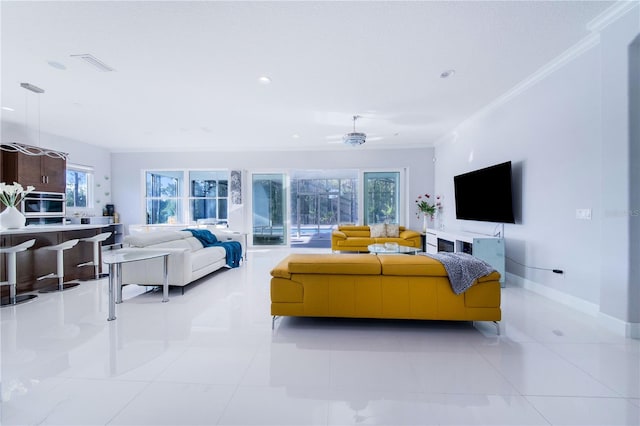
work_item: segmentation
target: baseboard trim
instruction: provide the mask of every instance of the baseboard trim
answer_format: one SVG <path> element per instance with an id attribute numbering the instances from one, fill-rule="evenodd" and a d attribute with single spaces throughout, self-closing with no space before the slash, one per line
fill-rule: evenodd
<path id="1" fill-rule="evenodd" d="M 640 323 L 634 323 L 626 322 L 601 312 L 598 313 L 598 318 L 603 325 L 610 330 L 623 335 L 627 337 L 636 339 L 640 339 Z"/>
<path id="2" fill-rule="evenodd" d="M 640 339 L 640 323 L 627 323 L 627 337 L 629 337 L 635 339 Z"/>
<path id="3" fill-rule="evenodd" d="M 578 311 L 591 315 L 597 318 L 602 325 L 613 332 L 629 338 L 640 339 L 640 323 L 629 323 L 599 311 L 599 305 L 562 292 L 548 287 L 522 277 L 507 272 L 507 287 L 520 287 L 526 289 L 549 299 L 563 304 Z"/>
<path id="4" fill-rule="evenodd" d="M 571 307 L 577 310 L 597 317 L 599 313 L 599 307 L 598 305 L 568 294 L 540 284 L 525 278 L 507 272 L 507 278 L 508 286 L 522 287 L 555 301 Z"/>

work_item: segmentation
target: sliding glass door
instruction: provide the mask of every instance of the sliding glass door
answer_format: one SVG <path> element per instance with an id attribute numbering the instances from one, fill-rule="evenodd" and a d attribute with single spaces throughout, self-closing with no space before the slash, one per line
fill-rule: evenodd
<path id="1" fill-rule="evenodd" d="M 253 245 L 284 245 L 287 243 L 286 232 L 286 196 L 285 175 L 281 174 L 260 173 L 252 175 L 252 199 Z"/>
<path id="2" fill-rule="evenodd" d="M 401 224 L 406 210 L 401 207 L 402 181 L 403 175 L 402 171 L 396 170 L 360 171 L 356 169 L 346 170 L 291 170 L 290 176 L 284 173 L 254 173 L 251 178 L 252 200 L 252 245 L 286 245 L 290 243 L 292 247 L 303 248 L 313 248 L 330 247 L 331 232 L 340 224 L 371 224 L 387 222 Z"/>
<path id="3" fill-rule="evenodd" d="M 293 170 L 291 177 L 291 246 L 299 248 L 309 248 L 330 247 L 331 232 L 339 223 L 356 223 L 358 207 L 357 198 L 357 170 Z"/>

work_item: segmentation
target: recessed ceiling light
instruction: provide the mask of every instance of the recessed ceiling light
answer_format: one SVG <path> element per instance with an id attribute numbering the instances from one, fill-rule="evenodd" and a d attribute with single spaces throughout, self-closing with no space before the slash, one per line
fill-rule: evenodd
<path id="1" fill-rule="evenodd" d="M 301 138 L 300 137 L 300 135 L 296 133 L 294 134 L 292 134 L 292 138 L 295 139 Z"/>
<path id="2" fill-rule="evenodd" d="M 0 108 L 3 110 L 13 112 L 16 110 L 10 107 L 9 107 L 4 106 Z"/>
<path id="3" fill-rule="evenodd" d="M 446 70 L 441 73 L 440 77 L 444 79 L 444 78 L 448 78 L 453 76 L 456 72 L 454 69 L 448 69 L 450 70 Z"/>
<path id="4" fill-rule="evenodd" d="M 266 85 L 270 84 L 272 80 L 271 79 L 270 77 L 266 76 L 262 76 L 258 78 L 258 80 L 261 84 Z"/>
<path id="5" fill-rule="evenodd" d="M 66 66 L 63 64 L 59 62 L 55 61 L 48 61 L 47 63 L 52 67 L 61 70 L 66 70 Z"/>

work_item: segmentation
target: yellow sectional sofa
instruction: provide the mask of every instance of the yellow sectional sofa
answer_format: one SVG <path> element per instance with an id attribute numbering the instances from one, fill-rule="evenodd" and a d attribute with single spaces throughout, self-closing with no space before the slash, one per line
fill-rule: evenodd
<path id="1" fill-rule="evenodd" d="M 340 225 L 337 230 L 332 231 L 331 246 L 333 251 L 369 252 L 367 246 L 377 243 L 395 242 L 401 245 L 410 247 L 421 248 L 421 235 L 417 232 L 400 226 L 398 237 L 371 237 L 371 229 L 369 226 L 347 225 Z"/>
<path id="2" fill-rule="evenodd" d="M 456 295 L 453 291 L 444 267 L 440 261 L 424 256 L 353 254 L 292 254 L 281 261 L 271 272 L 271 313 L 274 317 L 281 316 L 380 318 L 435 320 L 492 321 L 497 324 L 501 317 L 500 301 L 501 297 L 500 274 L 495 272 L 480 278 L 466 292 Z"/>

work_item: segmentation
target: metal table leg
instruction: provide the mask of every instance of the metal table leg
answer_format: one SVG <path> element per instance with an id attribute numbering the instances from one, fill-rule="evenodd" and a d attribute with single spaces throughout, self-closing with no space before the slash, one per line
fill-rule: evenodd
<path id="1" fill-rule="evenodd" d="M 109 303 L 108 310 L 108 316 L 107 320 L 111 321 L 116 319 L 115 312 L 115 290 L 114 288 L 116 284 L 116 277 L 119 264 L 109 264 L 109 286 L 108 305 Z"/>
<path id="2" fill-rule="evenodd" d="M 162 302 L 164 303 L 169 301 L 168 294 L 168 287 L 169 289 L 168 280 L 168 259 L 169 255 L 168 254 L 164 256 L 163 269 L 163 297 Z"/>
<path id="3" fill-rule="evenodd" d="M 122 303 L 122 265 L 123 264 L 119 263 L 114 264 L 116 265 L 115 272 L 117 276 L 116 279 L 116 283 L 117 283 L 115 291 L 115 303 L 119 304 Z"/>

